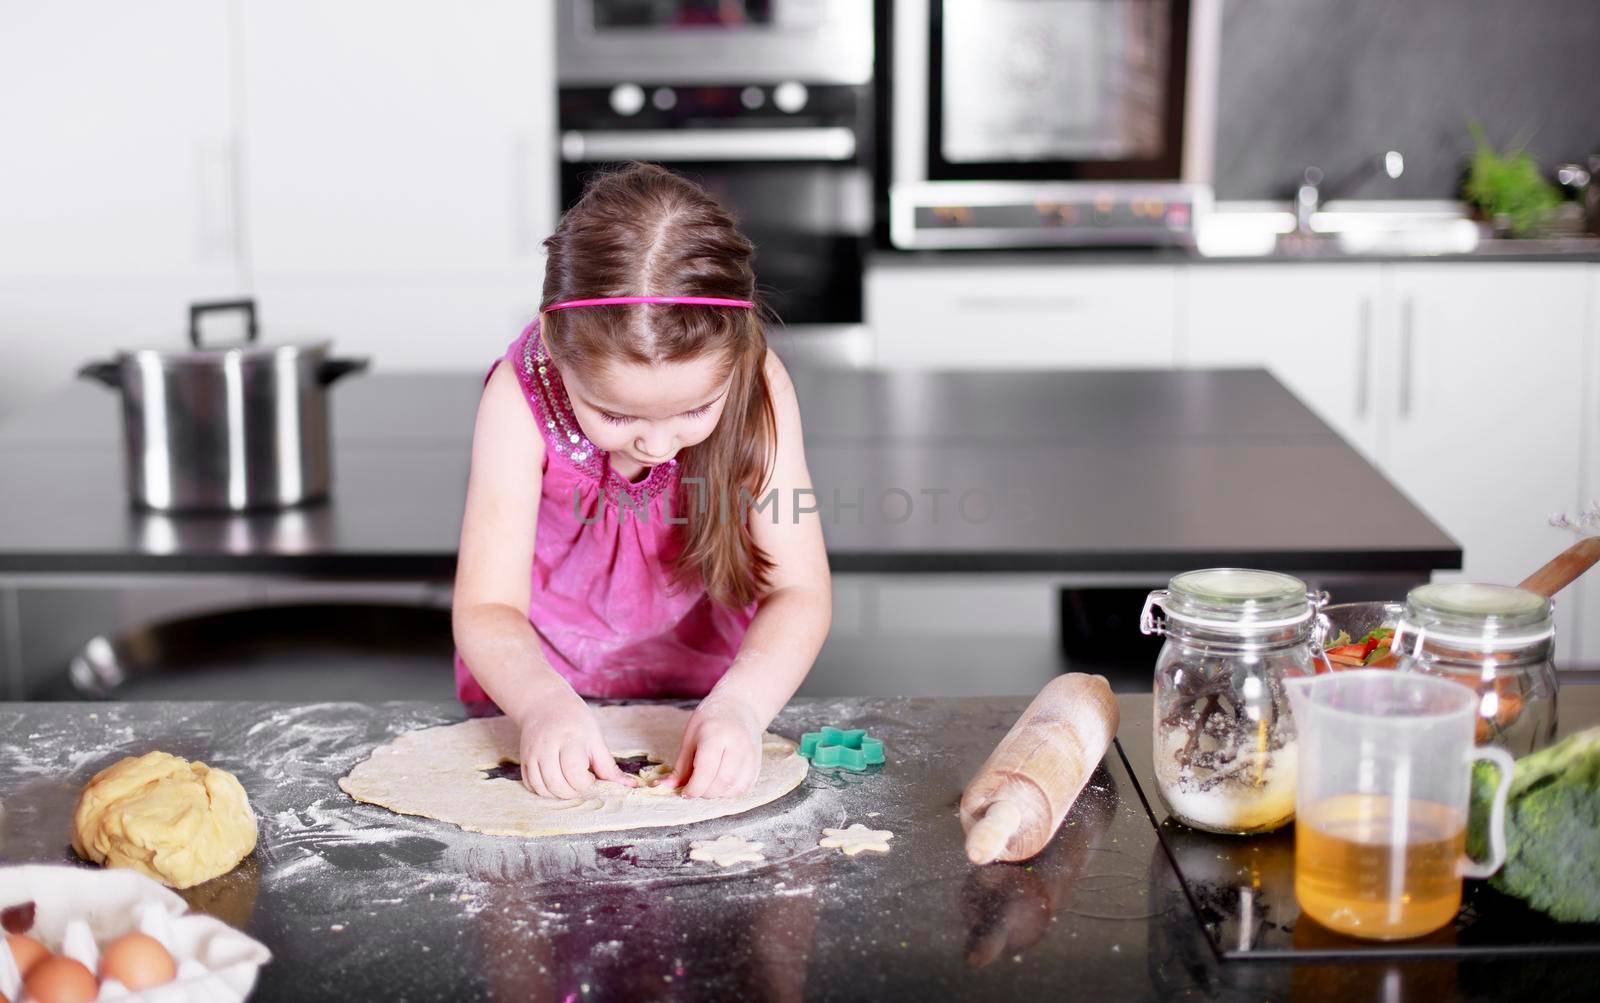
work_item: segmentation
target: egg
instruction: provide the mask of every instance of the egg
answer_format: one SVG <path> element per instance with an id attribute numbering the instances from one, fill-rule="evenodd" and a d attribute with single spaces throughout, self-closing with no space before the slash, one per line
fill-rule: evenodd
<path id="1" fill-rule="evenodd" d="M 57 956 L 38 963 L 24 979 L 24 995 L 35 1003 L 89 1003 L 97 997 L 99 988 L 96 978 L 85 966 L 73 959 Z"/>
<path id="2" fill-rule="evenodd" d="M 135 992 L 171 981 L 176 977 L 176 965 L 170 954 L 156 939 L 141 933 L 131 933 L 114 941 L 105 948 L 99 963 L 100 977 L 107 980 L 114 979 Z"/>
<path id="3" fill-rule="evenodd" d="M 25 977 L 35 965 L 50 956 L 50 952 L 37 940 L 22 934 L 6 933 L 6 938 L 20 973 Z"/>

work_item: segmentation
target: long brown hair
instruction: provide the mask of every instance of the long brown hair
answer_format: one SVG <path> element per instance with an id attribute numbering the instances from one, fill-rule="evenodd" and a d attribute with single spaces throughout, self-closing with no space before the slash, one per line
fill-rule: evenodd
<path id="1" fill-rule="evenodd" d="M 725 409 L 710 437 L 679 454 L 681 478 L 702 478 L 695 487 L 680 490 L 674 513 L 686 518 L 672 570 L 680 586 L 699 582 L 715 600 L 733 606 L 747 605 L 765 590 L 773 564 L 752 538 L 742 500 L 758 496 L 771 470 L 776 424 L 765 369 L 767 343 L 759 310 L 708 306 L 615 305 L 544 313 L 542 332 L 558 367 L 575 367 L 580 374 L 595 374 L 616 361 L 652 365 L 710 356 L 718 358 L 729 381 Z M 541 306 L 569 299 L 621 296 L 708 296 L 757 301 L 753 268 L 754 249 L 728 211 L 699 186 L 657 165 L 636 164 L 595 178 L 544 244 L 548 253 Z"/>

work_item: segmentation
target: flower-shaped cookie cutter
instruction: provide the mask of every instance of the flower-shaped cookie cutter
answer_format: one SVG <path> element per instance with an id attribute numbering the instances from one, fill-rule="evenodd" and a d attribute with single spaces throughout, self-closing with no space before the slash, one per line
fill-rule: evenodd
<path id="1" fill-rule="evenodd" d="M 820 732 L 803 733 L 798 754 L 812 761 L 813 766 L 821 768 L 837 767 L 853 771 L 861 771 L 872 765 L 883 764 L 885 760 L 883 741 L 869 737 L 864 729 L 843 730 L 826 726 Z"/>

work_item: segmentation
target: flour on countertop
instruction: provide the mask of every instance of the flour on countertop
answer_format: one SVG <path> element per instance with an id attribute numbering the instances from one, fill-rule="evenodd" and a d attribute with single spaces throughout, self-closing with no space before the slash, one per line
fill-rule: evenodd
<path id="1" fill-rule="evenodd" d="M 601 972 L 647 965 L 671 974 L 681 969 L 672 945 L 696 932 L 693 916 L 750 917 L 748 938 L 769 937 L 772 924 L 802 923 L 823 905 L 883 919 L 889 906 L 874 899 L 866 867 L 816 846 L 823 828 L 844 826 L 870 808 L 879 827 L 910 825 L 917 794 L 894 765 L 899 755 L 922 770 L 956 770 L 939 747 L 889 748 L 890 765 L 859 773 L 811 770 L 800 786 L 775 802 L 741 815 L 674 827 L 539 838 L 488 836 L 358 803 L 339 790 L 337 780 L 380 745 L 403 733 L 460 719 L 454 706 L 408 704 L 103 705 L 90 728 L 81 713 L 0 711 L 0 789 L 8 793 L 0 827 L 0 851 L 20 850 L 36 857 L 71 852 L 46 841 L 50 828 L 67 824 L 77 792 L 97 768 L 157 748 L 233 771 L 245 786 L 261 827 L 258 848 L 246 865 L 219 881 L 201 907 L 241 926 L 271 917 L 260 938 L 339 970 L 374 971 L 374 952 L 391 949 L 397 938 L 425 923 L 436 955 L 443 942 L 472 946 L 479 961 L 544 968 L 548 956 L 529 957 L 530 943 Z M 913 699 L 902 713 L 865 713 L 857 702 L 818 703 L 785 713 L 773 730 L 791 739 L 827 724 L 891 731 L 919 710 Z M 723 868 L 685 866 L 690 842 L 727 833 L 762 843 L 766 860 Z M 22 835 L 25 846 L 6 846 L 7 833 Z"/>
<path id="2" fill-rule="evenodd" d="M 867 781 L 867 776 L 813 771 L 799 788 L 774 803 L 739 816 L 676 827 L 595 833 L 576 836 L 524 838 L 475 834 L 447 824 L 358 803 L 332 785 L 316 791 L 313 784 L 326 781 L 330 767 L 340 776 L 394 734 L 439 723 L 438 718 L 416 716 L 385 721 L 384 735 L 372 741 L 367 719 L 340 720 L 337 704 L 282 709 L 245 731 L 252 750 L 261 749 L 264 775 L 273 779 L 273 811 L 257 809 L 262 825 L 263 886 L 276 889 L 311 883 L 346 881 L 357 869 L 367 903 L 411 902 L 418 894 L 456 895 L 465 914 L 481 910 L 495 887 L 509 884 L 530 885 L 556 892 L 595 883 L 641 887 L 725 881 L 819 855 L 817 841 L 823 827 L 843 825 L 847 814 L 845 792 Z M 710 838 L 729 832 L 765 844 L 765 861 L 684 875 L 690 838 Z M 541 925 L 560 923 L 562 911 L 540 912 Z M 809 894 L 812 886 L 803 883 L 778 893 L 789 896 Z M 847 720 L 842 711 L 828 720 Z"/>
<path id="3" fill-rule="evenodd" d="M 0 708 L 0 851 L 43 860 L 62 853 L 73 797 L 95 770 L 125 756 L 160 748 L 233 771 L 247 789 L 262 828 L 257 852 L 240 870 L 189 897 L 192 905 L 244 927 L 281 953 L 364 999 L 401 979 L 428 999 L 435 971 L 489 973 L 477 994 L 512 999 L 511 986 L 569 990 L 649 978 L 654 989 L 687 985 L 703 995 L 739 995 L 746 977 L 806 969 L 792 964 L 820 941 L 850 953 L 905 949 L 895 923 L 943 914 L 965 894 L 956 805 L 961 780 L 982 760 L 975 747 L 998 741 L 1019 708 L 974 701 L 983 717 L 962 719 L 947 702 L 884 696 L 882 700 L 803 702 L 783 711 L 772 731 L 792 739 L 826 725 L 865 728 L 887 742 L 888 765 L 857 774 L 813 769 L 795 791 L 747 814 L 677 827 L 543 838 L 488 837 L 349 800 L 337 782 L 377 747 L 404 732 L 461 720 L 461 710 L 448 704 L 240 704 L 98 705 L 94 721 L 79 707 L 36 705 L 22 715 Z M 850 857 L 816 846 L 823 830 L 858 822 L 901 833 L 907 845 L 891 853 Z M 685 865 L 689 843 L 728 832 L 762 843 L 766 861 L 721 868 Z M 1112 845 L 1101 864 L 1128 871 Z M 1139 809 L 1122 789 L 1114 811 Z"/>

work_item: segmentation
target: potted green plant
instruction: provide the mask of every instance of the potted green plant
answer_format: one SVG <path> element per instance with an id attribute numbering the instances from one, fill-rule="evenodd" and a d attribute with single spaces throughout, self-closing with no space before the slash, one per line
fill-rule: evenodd
<path id="1" fill-rule="evenodd" d="M 1545 228 L 1562 201 L 1557 189 L 1541 175 L 1536 162 L 1523 146 L 1498 152 L 1488 142 L 1481 126 L 1475 122 L 1468 124 L 1476 146 L 1463 184 L 1464 196 L 1480 210 L 1499 236 L 1530 237 Z"/>

